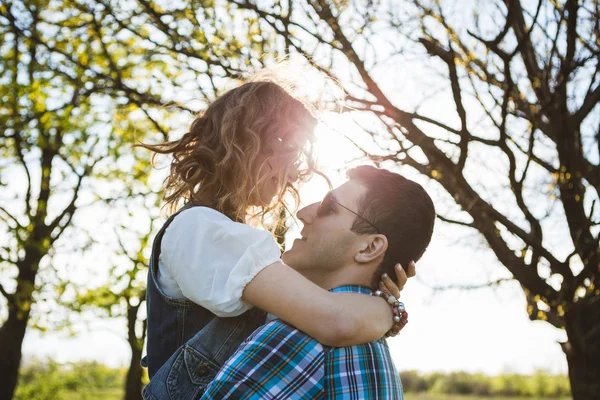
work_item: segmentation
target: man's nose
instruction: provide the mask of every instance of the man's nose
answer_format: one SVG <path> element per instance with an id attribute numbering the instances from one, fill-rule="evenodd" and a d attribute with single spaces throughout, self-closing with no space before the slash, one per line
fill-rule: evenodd
<path id="1" fill-rule="evenodd" d="M 318 209 L 320 203 L 319 202 L 315 202 L 301 209 L 297 212 L 297 216 L 306 226 L 306 224 L 310 225 L 313 221 L 316 216 L 316 213 Z"/>

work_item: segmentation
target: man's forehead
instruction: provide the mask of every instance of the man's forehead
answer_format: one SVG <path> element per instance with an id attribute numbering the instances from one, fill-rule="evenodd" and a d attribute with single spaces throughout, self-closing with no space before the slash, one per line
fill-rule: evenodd
<path id="1" fill-rule="evenodd" d="M 366 191 L 366 187 L 358 182 L 354 180 L 350 180 L 333 190 L 331 194 L 335 199 L 341 202 L 345 205 L 350 206 L 357 205 L 358 201 L 363 196 Z"/>

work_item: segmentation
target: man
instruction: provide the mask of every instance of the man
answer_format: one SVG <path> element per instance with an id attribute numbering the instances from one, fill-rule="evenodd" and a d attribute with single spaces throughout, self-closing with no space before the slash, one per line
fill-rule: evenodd
<path id="1" fill-rule="evenodd" d="M 302 236 L 282 258 L 285 263 L 325 289 L 338 292 L 355 292 L 370 294 L 382 273 L 392 274 L 396 260 L 405 266 L 421 257 L 430 241 L 435 218 L 434 204 L 421 186 L 395 173 L 363 165 L 348 172 L 350 181 L 326 195 L 322 202 L 313 204 L 299 211 L 297 216 L 304 224 Z M 240 346 L 235 354 L 228 360 L 208 387 L 202 399 L 303 399 L 316 398 L 339 399 L 403 399 L 402 389 L 398 374 L 392 362 L 385 339 L 346 348 L 327 348 L 302 332 L 280 320 L 274 320 L 258 329 Z M 413 269 L 408 271 L 409 276 L 415 275 Z"/>

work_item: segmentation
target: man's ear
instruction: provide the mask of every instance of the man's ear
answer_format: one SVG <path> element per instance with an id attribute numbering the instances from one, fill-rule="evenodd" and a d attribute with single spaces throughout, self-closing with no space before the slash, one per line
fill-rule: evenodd
<path id="1" fill-rule="evenodd" d="M 376 235 L 370 236 L 365 237 L 365 241 L 361 242 L 361 247 L 355 255 L 355 261 L 362 264 L 369 263 L 379 258 L 383 259 L 388 246 L 387 236 L 380 234 Z"/>

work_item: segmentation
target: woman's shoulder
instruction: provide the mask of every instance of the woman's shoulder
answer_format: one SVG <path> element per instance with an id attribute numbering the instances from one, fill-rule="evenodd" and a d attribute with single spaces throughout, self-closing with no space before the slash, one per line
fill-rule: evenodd
<path id="1" fill-rule="evenodd" d="M 194 206 L 179 212 L 179 213 L 174 219 L 185 220 L 193 219 L 198 220 L 204 220 L 219 221 L 236 223 L 224 214 L 212 208 L 204 206 Z"/>
<path id="2" fill-rule="evenodd" d="M 222 213 L 209 207 L 199 206 L 195 206 L 182 211 L 177 215 L 171 225 L 171 230 L 184 231 L 216 237 L 229 236 L 255 238 L 254 240 L 267 236 L 272 237 L 271 233 L 263 229 L 253 227 L 247 224 L 234 221 Z"/>

